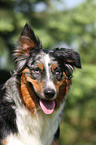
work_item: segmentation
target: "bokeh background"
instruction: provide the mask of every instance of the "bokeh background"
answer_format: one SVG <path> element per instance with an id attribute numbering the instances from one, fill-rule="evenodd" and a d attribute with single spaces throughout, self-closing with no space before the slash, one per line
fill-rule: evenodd
<path id="1" fill-rule="evenodd" d="M 59 145 L 96 145 L 96 0 L 0 0 L 0 84 L 4 83 L 10 76 L 10 71 L 12 72 L 15 68 L 11 55 L 20 34 L 26 22 L 29 23 L 34 30 L 37 35 L 39 36 L 43 43 L 43 47 L 48 49 L 53 48 L 58 46 L 61 47 L 68 47 L 72 48 L 77 51 L 81 54 L 82 69 L 75 70 L 73 80 L 72 86 L 66 102 L 64 113 L 64 117 L 61 126 L 61 132 L 60 141 Z"/>

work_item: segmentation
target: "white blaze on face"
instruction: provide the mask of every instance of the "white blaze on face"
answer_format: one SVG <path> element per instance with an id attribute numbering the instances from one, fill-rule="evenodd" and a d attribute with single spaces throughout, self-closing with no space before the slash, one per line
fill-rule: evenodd
<path id="1" fill-rule="evenodd" d="M 56 91 L 53 81 L 51 78 L 52 73 L 51 75 L 52 72 L 51 72 L 52 58 L 48 55 L 50 54 L 45 54 L 44 59 L 44 64 L 46 72 L 46 88 L 50 88 L 55 90 Z"/>
<path id="2" fill-rule="evenodd" d="M 48 55 L 50 54 L 45 54 L 44 59 L 44 63 L 46 74 L 46 88 L 50 88 L 55 90 L 56 91 L 53 81 L 51 77 L 52 73 L 51 70 L 52 62 L 52 58 Z"/>
<path id="3" fill-rule="evenodd" d="M 48 54 L 44 54 L 42 61 L 44 65 L 46 74 L 45 83 L 44 89 L 45 87 L 45 89 L 49 88 L 47 89 L 52 89 L 56 92 L 56 89 L 51 76 L 52 74 L 51 65 L 52 67 L 52 60 L 51 58 Z M 51 100 L 44 100 L 40 99 L 40 105 L 42 109 L 45 114 L 52 114 L 55 108 L 55 101 L 53 100 L 56 96 L 56 94 L 55 94 L 54 98 Z"/>
<path id="4" fill-rule="evenodd" d="M 45 66 L 46 74 L 47 78 L 46 78 L 49 82 L 50 78 L 50 69 L 51 59 L 47 53 L 44 58 L 45 59 L 44 64 L 45 62 Z"/>

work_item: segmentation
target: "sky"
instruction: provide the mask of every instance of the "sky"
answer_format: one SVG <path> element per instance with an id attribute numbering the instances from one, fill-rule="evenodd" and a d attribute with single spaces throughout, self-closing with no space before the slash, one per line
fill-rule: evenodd
<path id="1" fill-rule="evenodd" d="M 59 1 L 57 0 L 56 4 L 55 4 L 58 10 L 71 9 L 79 5 L 80 4 L 81 4 L 87 0 L 61 0 L 61 3 L 57 2 Z M 56 1 L 51 1 L 54 3 Z"/>
<path id="2" fill-rule="evenodd" d="M 60 1 L 57 0 L 50 0 L 51 3 L 52 3 L 53 7 L 55 6 L 56 9 L 60 11 L 62 11 L 67 9 L 71 9 L 79 5 L 79 4 L 81 4 L 87 0 L 60 0 Z M 46 9 L 46 5 L 42 2 L 39 3 L 35 6 L 35 9 L 37 12 L 41 12 L 44 11 Z M 62 1 L 60 2 L 60 1 Z"/>

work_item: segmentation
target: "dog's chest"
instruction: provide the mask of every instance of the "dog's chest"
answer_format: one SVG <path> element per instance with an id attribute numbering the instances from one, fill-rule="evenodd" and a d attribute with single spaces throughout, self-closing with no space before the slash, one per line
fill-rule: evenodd
<path id="1" fill-rule="evenodd" d="M 18 134 L 15 135 L 11 134 L 7 139 L 8 145 L 18 145 L 16 144 L 23 145 L 50 145 L 58 128 L 59 124 L 61 120 L 61 115 L 60 115 L 64 105 L 62 104 L 59 109 L 52 114 L 50 115 L 45 115 L 41 110 L 40 112 L 35 114 L 36 115 L 31 115 L 29 111 L 24 108 L 20 108 L 16 110 L 16 114 L 17 118 L 16 117 L 16 122 L 18 129 Z"/>

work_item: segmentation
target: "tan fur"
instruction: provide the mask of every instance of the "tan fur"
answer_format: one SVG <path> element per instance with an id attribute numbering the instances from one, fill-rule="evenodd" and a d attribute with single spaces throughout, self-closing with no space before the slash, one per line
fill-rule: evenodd
<path id="1" fill-rule="evenodd" d="M 5 139 L 1 141 L 2 145 L 7 145 L 7 141 Z"/>
<path id="2" fill-rule="evenodd" d="M 38 81 L 33 79 L 28 76 L 26 77 L 28 82 L 30 82 L 33 86 L 36 93 L 41 96 L 41 93 L 43 92 L 42 88 L 43 90 L 44 81 L 40 82 L 38 82 Z"/>
<path id="3" fill-rule="evenodd" d="M 58 139 L 54 141 L 53 141 L 51 145 L 58 145 L 59 141 Z"/>
<path id="4" fill-rule="evenodd" d="M 44 64 L 43 63 L 39 63 L 38 66 L 41 71 L 42 73 L 44 69 Z"/>
<path id="5" fill-rule="evenodd" d="M 64 74 L 65 78 L 63 78 L 63 80 L 59 82 L 58 80 L 57 83 L 55 85 L 56 89 L 58 93 L 58 94 L 55 100 L 56 106 L 56 108 L 58 108 L 60 104 L 64 99 L 64 98 L 67 94 L 70 87 L 71 80 L 68 80 L 66 77 L 65 72 Z"/>
<path id="6" fill-rule="evenodd" d="M 30 54 L 30 50 L 34 48 L 36 45 L 30 38 L 23 36 L 21 36 L 19 41 L 19 45 L 17 46 L 20 48 L 14 51 L 16 53 L 14 54 L 18 56 L 16 57 L 23 55 L 29 56 Z"/>
<path id="7" fill-rule="evenodd" d="M 33 92 L 30 87 L 27 81 L 26 80 L 26 74 L 28 71 L 29 70 L 25 69 L 22 74 L 21 79 L 21 92 L 23 100 L 26 105 L 30 110 L 33 114 L 35 110 L 36 111 L 37 106 L 38 108 L 38 103 L 36 97 L 35 97 Z"/>
<path id="8" fill-rule="evenodd" d="M 53 63 L 52 66 L 52 72 L 54 72 L 54 70 L 59 66 L 55 63 Z"/>

